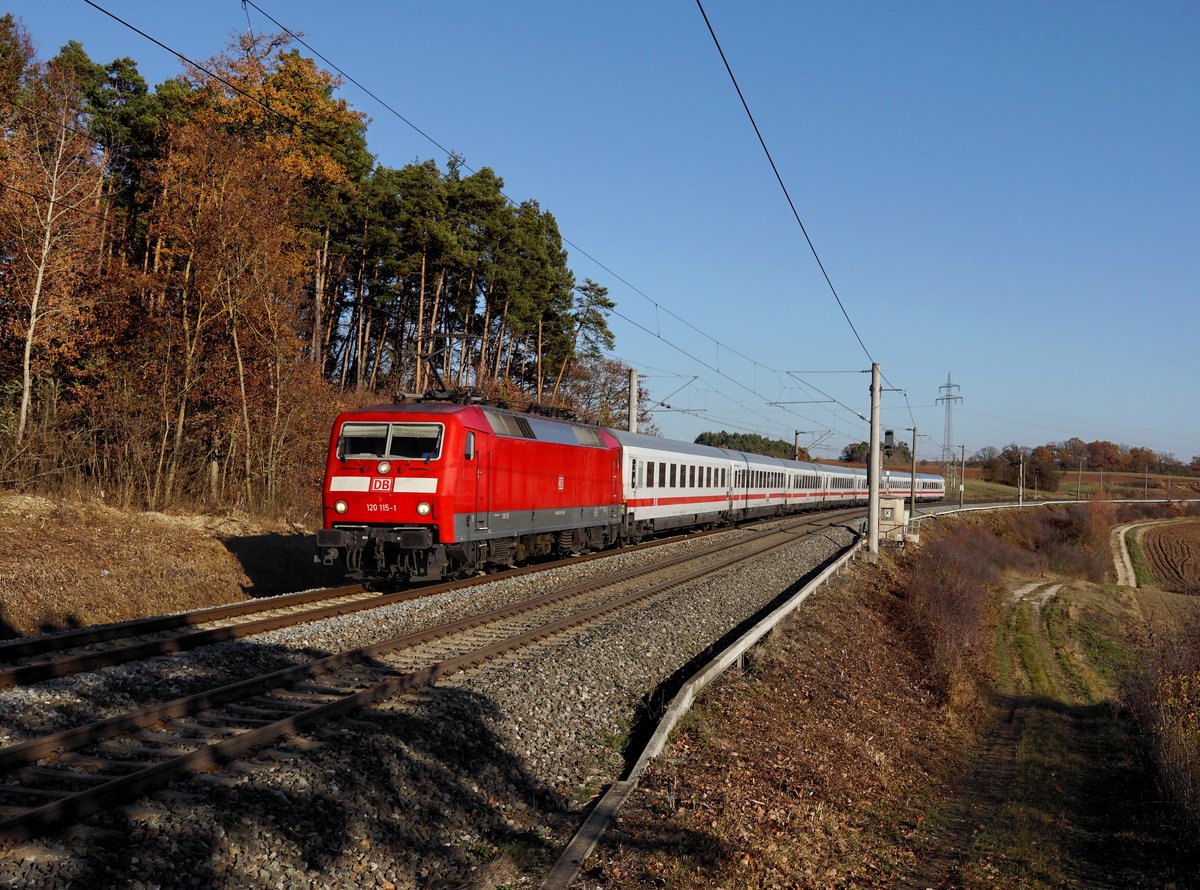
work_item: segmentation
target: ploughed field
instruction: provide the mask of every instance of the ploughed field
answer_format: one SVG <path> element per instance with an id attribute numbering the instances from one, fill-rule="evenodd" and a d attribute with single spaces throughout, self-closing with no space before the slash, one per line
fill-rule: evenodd
<path id="1" fill-rule="evenodd" d="M 1190 594 L 1200 593 L 1200 523 L 1190 522 L 1150 527 L 1145 530 L 1141 542 L 1143 554 L 1152 572 L 1162 588 L 1172 592 Z"/>

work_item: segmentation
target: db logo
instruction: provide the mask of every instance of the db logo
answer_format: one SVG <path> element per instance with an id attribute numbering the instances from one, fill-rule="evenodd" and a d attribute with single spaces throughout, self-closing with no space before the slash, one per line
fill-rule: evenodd
<path id="1" fill-rule="evenodd" d="M 391 492 L 393 480 L 390 478 L 373 478 L 371 481 L 371 491 L 384 492 Z"/>

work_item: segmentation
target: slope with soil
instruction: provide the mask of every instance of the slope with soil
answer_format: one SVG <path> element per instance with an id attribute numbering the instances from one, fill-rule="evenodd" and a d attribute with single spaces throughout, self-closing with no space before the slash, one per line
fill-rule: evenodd
<path id="1" fill-rule="evenodd" d="M 610 887 L 832 887 L 1186 887 L 1196 885 L 1197 857 L 1159 792 L 1141 740 L 1118 702 L 1118 682 L 1148 634 L 1186 613 L 1185 596 L 1164 605 L 1161 592 L 1123 590 L 1049 575 L 1026 577 L 995 596 L 994 666 L 977 700 L 938 695 L 930 684 L 924 643 L 911 628 L 899 599 L 905 569 L 885 559 L 878 568 L 863 566 L 812 600 L 754 661 L 747 673 L 720 683 L 650 771 L 588 870 L 589 883 Z M 934 534 L 951 534 L 966 524 L 948 523 Z"/>
<path id="2" fill-rule="evenodd" d="M 304 529 L 270 524 L 243 515 L 199 516 L 125 512 L 98 502 L 73 502 L 21 495 L 0 496 L 0 638 L 179 611 L 336 583 L 339 575 L 312 564 L 312 538 Z"/>

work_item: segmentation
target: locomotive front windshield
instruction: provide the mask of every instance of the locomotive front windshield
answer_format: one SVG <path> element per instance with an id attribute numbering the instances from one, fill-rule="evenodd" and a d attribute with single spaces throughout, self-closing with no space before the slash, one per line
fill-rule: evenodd
<path id="1" fill-rule="evenodd" d="M 343 424 L 338 444 L 338 455 L 341 460 L 365 459 L 436 460 L 440 455 L 443 428 L 441 424 L 413 423 L 367 423 L 355 422 Z"/>

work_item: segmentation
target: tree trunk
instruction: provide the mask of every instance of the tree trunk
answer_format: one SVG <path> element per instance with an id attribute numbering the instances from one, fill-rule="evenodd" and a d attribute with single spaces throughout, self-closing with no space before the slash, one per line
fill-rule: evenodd
<path id="1" fill-rule="evenodd" d="M 535 369 L 536 377 L 536 397 L 539 404 L 543 401 L 543 319 L 539 318 L 537 325 L 537 344 L 536 365 Z"/>
<path id="2" fill-rule="evenodd" d="M 433 302 L 430 315 L 430 320 L 427 339 L 429 343 L 429 349 L 428 366 L 433 369 L 437 355 L 437 345 L 438 339 L 435 332 L 441 297 L 446 275 L 445 270 L 441 270 L 438 275 Z M 446 378 L 442 376 L 443 384 Z"/>
<path id="3" fill-rule="evenodd" d="M 53 214 L 55 191 L 52 189 L 43 235 L 42 243 L 31 298 L 28 327 L 24 343 L 22 369 L 22 394 L 15 443 L 18 447 L 22 444 L 31 400 L 32 380 L 31 358 L 37 323 L 39 319 L 38 312 L 52 240 Z"/>
<path id="4" fill-rule="evenodd" d="M 507 327 L 507 317 L 510 305 L 510 301 L 506 297 L 501 317 L 499 330 L 496 338 L 495 355 L 495 360 L 493 370 L 493 381 L 499 381 L 500 367 L 503 357 L 503 345 Z"/>
<path id="5" fill-rule="evenodd" d="M 479 350 L 480 352 L 476 382 L 480 385 L 486 378 L 486 363 L 488 340 L 488 328 L 490 324 L 490 302 L 485 299 L 485 314 L 479 336 Z"/>
<path id="6" fill-rule="evenodd" d="M 418 308 L 415 333 L 415 346 L 414 391 L 418 393 L 422 393 L 423 373 L 424 368 L 423 357 L 424 314 L 425 298 L 427 250 L 422 249 L 419 287 Z"/>
<path id="7" fill-rule="evenodd" d="M 243 459 L 244 463 L 246 505 L 248 509 L 253 505 L 251 438 L 251 429 L 246 388 L 246 376 L 237 331 L 236 316 L 231 311 L 230 318 L 230 324 L 237 368 L 239 388 L 241 398 L 242 416 L 245 438 Z"/>
<path id="8" fill-rule="evenodd" d="M 314 272 L 313 319 L 311 341 L 312 357 L 315 364 L 324 372 L 324 338 L 323 310 L 330 237 L 330 226 L 326 223 L 323 244 L 317 251 Z"/>

